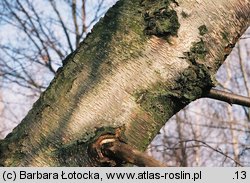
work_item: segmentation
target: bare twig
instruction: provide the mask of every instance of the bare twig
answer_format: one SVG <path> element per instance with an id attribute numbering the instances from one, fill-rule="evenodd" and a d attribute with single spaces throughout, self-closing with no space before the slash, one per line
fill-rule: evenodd
<path id="1" fill-rule="evenodd" d="M 47 58 L 43 61 L 47 64 L 45 64 L 54 75 L 57 72 L 52 68 L 51 61 L 51 57 L 47 48 L 44 41 L 40 35 L 40 34 L 32 19 L 32 18 L 23 6 L 19 1 L 20 0 L 17 0 L 17 4 L 18 4 L 21 10 L 26 16 L 28 20 L 30 23 L 32 29 L 35 34 L 36 37 L 40 42 L 44 51 L 46 52 L 46 55 L 42 55 L 41 54 L 42 58 Z"/>
<path id="2" fill-rule="evenodd" d="M 242 37 L 239 39 L 249 39 L 250 37 L 246 36 L 247 37 Z"/>
<path id="3" fill-rule="evenodd" d="M 183 142 L 196 142 L 200 143 L 205 147 L 209 148 L 214 151 L 224 156 L 225 156 L 226 159 L 229 159 L 233 161 L 238 166 L 242 166 L 240 167 L 244 166 L 242 164 L 231 157 L 229 156 L 221 150 L 219 148 L 215 148 L 211 146 L 205 142 L 200 140 L 190 139 L 192 140 L 186 140 Z M 178 142 L 181 143 L 181 141 Z"/>
<path id="4" fill-rule="evenodd" d="M 75 45 L 76 43 L 76 48 L 77 48 L 80 41 L 80 37 L 79 28 L 77 21 L 77 17 L 76 13 L 77 15 L 76 11 L 77 7 L 76 0 L 72 0 L 71 8 L 72 10 L 72 16 L 74 24 L 75 30 L 75 34 L 76 40 Z"/>
<path id="5" fill-rule="evenodd" d="M 54 0 L 51 0 L 49 1 L 58 18 L 61 25 L 63 29 L 65 35 L 67 39 L 68 44 L 71 52 L 75 51 L 74 50 L 73 47 L 71 43 L 70 36 L 69 36 L 67 28 L 64 22 L 63 21 L 63 20 L 57 8 Z"/>
<path id="6" fill-rule="evenodd" d="M 99 14 L 102 7 L 104 3 L 104 0 L 101 0 L 98 4 L 95 14 L 94 18 L 89 22 L 91 23 L 89 23 L 87 28 L 89 28 L 92 24 L 98 20 L 98 18 L 103 14 L 99 15 Z"/>
<path id="7" fill-rule="evenodd" d="M 205 96 L 203 97 L 205 97 L 218 100 L 226 102 L 230 104 L 236 104 L 248 107 L 250 107 L 250 98 L 246 97 L 231 93 L 223 91 L 222 91 L 215 89 L 211 89 L 207 95 Z"/>
<path id="8" fill-rule="evenodd" d="M 46 37 L 47 41 L 46 41 L 48 46 L 56 52 L 61 60 L 66 56 L 61 52 L 60 48 L 63 46 L 58 45 L 58 46 L 59 48 L 55 45 L 55 42 L 57 41 L 53 41 L 53 34 L 52 32 L 45 31 L 44 28 L 46 28 L 46 25 L 42 25 L 42 22 L 38 12 L 37 11 L 32 3 L 27 0 L 26 0 L 28 4 L 31 9 L 31 10 L 34 14 L 36 19 L 35 19 L 38 24 L 39 28 L 41 33 Z M 54 38 L 54 40 L 56 40 L 56 38 Z M 51 36 L 52 38 L 50 38 Z"/>
<path id="9" fill-rule="evenodd" d="M 241 52 L 241 46 L 242 45 L 238 44 L 238 53 L 240 65 L 240 67 L 242 74 L 245 88 L 246 88 L 247 95 L 250 96 L 250 89 L 248 85 L 248 76 L 247 71 L 244 65 L 243 60 L 243 56 Z M 248 119 L 250 120 L 250 115 L 249 111 L 245 108 L 243 108 Z"/>
<path id="10" fill-rule="evenodd" d="M 82 14 L 81 12 L 82 22 L 82 30 L 81 37 L 83 33 L 86 32 L 87 32 L 86 19 L 86 0 L 82 0 L 82 7 L 81 8 L 82 12 L 81 10 Z"/>

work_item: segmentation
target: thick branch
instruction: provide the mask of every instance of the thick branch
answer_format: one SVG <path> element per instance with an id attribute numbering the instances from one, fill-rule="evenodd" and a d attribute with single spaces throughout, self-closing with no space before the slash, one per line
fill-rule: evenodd
<path id="1" fill-rule="evenodd" d="M 141 152 L 134 148 L 129 145 L 114 139 L 104 139 L 102 142 L 104 147 L 103 148 L 103 153 L 108 157 L 111 159 L 119 159 L 124 161 L 127 163 L 131 163 L 131 164 L 143 167 L 163 167 L 164 165 L 158 161 L 144 153 Z M 108 140 L 107 141 L 107 142 L 104 141 Z"/>

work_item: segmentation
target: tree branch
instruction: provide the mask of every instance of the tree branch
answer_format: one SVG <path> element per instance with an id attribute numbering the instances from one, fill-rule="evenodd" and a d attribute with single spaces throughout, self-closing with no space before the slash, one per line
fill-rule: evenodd
<path id="1" fill-rule="evenodd" d="M 72 0 L 71 8 L 73 21 L 74 22 L 75 32 L 76 42 L 75 40 L 76 48 L 77 48 L 79 44 L 80 40 L 79 26 L 78 25 L 77 21 L 76 8 L 77 4 L 76 6 L 76 0 Z"/>
<path id="2" fill-rule="evenodd" d="M 126 162 L 137 166 L 144 167 L 164 167 L 164 165 L 158 161 L 144 153 L 139 151 L 136 149 L 132 147 L 127 144 L 115 140 L 114 142 L 107 142 L 105 146 L 104 147 L 104 154 L 110 158 L 115 159 L 121 159 Z M 105 143 L 105 140 L 102 141 Z"/>
<path id="3" fill-rule="evenodd" d="M 203 97 L 205 97 L 218 100 L 226 102 L 230 104 L 236 104 L 248 107 L 250 107 L 250 98 L 246 97 L 231 93 L 223 91 L 222 91 L 215 89 L 211 89 L 207 95 L 205 96 Z"/>
<path id="4" fill-rule="evenodd" d="M 70 51 L 73 52 L 74 50 L 70 40 L 70 37 L 67 30 L 65 23 L 64 23 L 60 14 L 58 10 L 54 1 L 52 0 L 49 1 L 58 18 L 61 25 L 63 29 L 65 35 L 67 39 L 68 44 L 69 44 Z"/>
<path id="5" fill-rule="evenodd" d="M 202 144 L 202 146 L 209 148 L 214 151 L 224 156 L 225 156 L 226 160 L 227 158 L 233 161 L 238 166 L 243 167 L 243 166 L 242 164 L 231 157 L 218 148 L 215 148 L 211 146 L 207 143 L 203 141 L 194 139 L 189 139 L 191 140 L 186 140 L 183 142 L 197 142 Z M 178 142 L 178 143 L 182 143 L 180 142 L 182 141 Z"/>
<path id="6" fill-rule="evenodd" d="M 38 24 L 39 27 L 41 32 L 45 36 L 47 40 L 46 42 L 48 46 L 56 52 L 61 60 L 63 60 L 65 56 L 61 51 L 62 50 L 60 50 L 62 46 L 58 45 L 59 48 L 56 47 L 58 46 L 54 43 L 57 41 L 55 41 L 56 39 L 53 40 L 53 33 L 51 32 L 46 31 L 43 29 L 47 27 L 44 25 L 42 25 L 42 21 L 39 15 L 39 14 L 34 7 L 34 5 L 30 2 L 27 0 L 26 0 L 28 4 L 31 9 L 31 10 L 34 14 L 36 18 L 37 19 L 35 19 Z"/>
<path id="7" fill-rule="evenodd" d="M 93 158 L 102 164 L 106 166 L 107 164 L 110 166 L 120 166 L 125 163 L 129 163 L 137 166 L 144 167 L 161 167 L 166 166 L 161 163 L 145 153 L 142 152 L 127 144 L 120 139 L 119 130 L 117 130 L 115 135 L 111 134 L 108 134 L 100 136 L 90 147 L 90 148 L 89 152 L 92 157 Z"/>
<path id="8" fill-rule="evenodd" d="M 86 5 L 86 0 L 82 0 L 82 7 L 81 8 L 82 12 L 81 10 L 82 14 L 81 12 L 82 18 L 82 34 L 81 35 L 85 32 L 87 32 L 86 19 L 86 10 L 85 3 Z"/>

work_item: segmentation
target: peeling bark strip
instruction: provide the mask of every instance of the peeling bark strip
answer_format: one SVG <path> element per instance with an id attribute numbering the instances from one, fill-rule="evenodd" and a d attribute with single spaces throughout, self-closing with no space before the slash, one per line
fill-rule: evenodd
<path id="1" fill-rule="evenodd" d="M 105 16 L 94 28 L 77 50 L 67 57 L 64 62 L 64 67 L 58 70 L 55 78 L 23 120 L 20 125 L 13 130 L 0 145 L 0 165 L 5 166 L 97 166 L 88 155 L 87 145 L 97 134 L 96 129 L 103 127 L 104 129 L 124 127 L 123 132 L 128 144 L 141 150 L 145 150 L 148 145 L 165 122 L 178 111 L 192 101 L 202 96 L 213 84 L 213 76 L 228 55 L 238 38 L 246 29 L 249 25 L 250 17 L 250 2 L 246 0 L 180 0 L 176 1 L 152 0 L 121 0 L 109 10 Z M 147 2 L 150 6 L 141 4 Z M 65 148 L 68 151 L 60 151 Z"/>

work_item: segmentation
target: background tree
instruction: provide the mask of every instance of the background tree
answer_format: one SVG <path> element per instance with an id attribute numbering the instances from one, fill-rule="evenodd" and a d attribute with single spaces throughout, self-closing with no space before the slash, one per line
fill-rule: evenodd
<path id="1" fill-rule="evenodd" d="M 1 56 L 0 61 L 0 73 L 1 79 L 0 86 L 4 96 L 1 100 L 1 105 L 5 105 L 4 112 L 0 118 L 2 124 L 8 124 L 9 130 L 1 131 L 0 136 L 2 138 L 9 133 L 14 126 L 16 126 L 27 113 L 39 96 L 47 87 L 51 80 L 55 75 L 56 71 L 62 64 L 62 60 L 70 53 L 78 47 L 80 42 L 85 38 L 87 33 L 97 21 L 116 0 L 96 0 L 92 1 L 60 0 L 59 1 L 47 0 L 42 1 L 20 0 L 13 1 L 3 0 L 0 3 L 1 12 L 0 13 L 1 33 L 0 52 Z"/>

